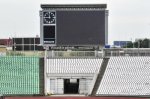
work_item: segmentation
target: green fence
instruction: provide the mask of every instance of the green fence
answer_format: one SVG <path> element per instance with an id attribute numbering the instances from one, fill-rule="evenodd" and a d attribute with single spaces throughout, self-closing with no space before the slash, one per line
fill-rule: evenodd
<path id="1" fill-rule="evenodd" d="M 22 94 L 20 95 L 29 94 L 39 94 L 39 59 L 38 57 L 34 57 L 16 56 L 6 56 L 4 57 L 0 57 L 0 94 L 7 95 L 15 95 Z"/>

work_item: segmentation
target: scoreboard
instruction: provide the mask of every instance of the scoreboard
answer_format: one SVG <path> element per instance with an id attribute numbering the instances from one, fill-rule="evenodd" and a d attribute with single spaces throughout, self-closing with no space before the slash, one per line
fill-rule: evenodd
<path id="1" fill-rule="evenodd" d="M 42 10 L 40 12 L 40 31 L 41 29 L 40 42 L 41 44 L 47 46 L 96 46 L 103 45 L 107 44 L 108 40 L 108 12 L 106 9 L 106 4 L 101 4 L 97 5 L 41 5 Z"/>

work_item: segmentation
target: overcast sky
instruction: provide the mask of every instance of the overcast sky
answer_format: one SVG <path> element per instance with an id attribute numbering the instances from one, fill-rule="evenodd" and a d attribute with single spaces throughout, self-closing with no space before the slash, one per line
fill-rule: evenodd
<path id="1" fill-rule="evenodd" d="M 94 4 L 106 3 L 107 4 L 107 8 L 109 11 L 109 45 L 110 43 L 111 45 L 114 40 L 132 40 L 132 41 L 136 38 L 150 38 L 150 0 L 0 0 L 0 38 L 19 37 L 35 37 L 36 35 L 40 35 L 40 21 L 39 16 L 40 4 L 62 4 L 60 3 L 67 4 L 74 4 L 78 4 L 82 3 L 83 4 L 87 3 Z"/>

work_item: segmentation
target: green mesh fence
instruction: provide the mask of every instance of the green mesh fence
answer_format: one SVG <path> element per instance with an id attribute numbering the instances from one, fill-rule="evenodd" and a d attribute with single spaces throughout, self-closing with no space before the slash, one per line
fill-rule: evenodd
<path id="1" fill-rule="evenodd" d="M 0 57 L 0 94 L 7 95 L 7 94 L 11 95 L 20 94 L 39 94 L 39 59 L 38 57 L 34 57 L 16 56 L 11 56 L 7 57 Z"/>

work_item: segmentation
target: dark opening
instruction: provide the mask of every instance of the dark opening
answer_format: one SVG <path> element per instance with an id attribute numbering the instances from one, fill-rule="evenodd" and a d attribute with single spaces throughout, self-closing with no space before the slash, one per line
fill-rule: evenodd
<path id="1" fill-rule="evenodd" d="M 64 79 L 64 94 L 78 94 L 79 84 L 79 79 L 76 79 L 76 81 L 72 81 L 69 79 Z"/>

